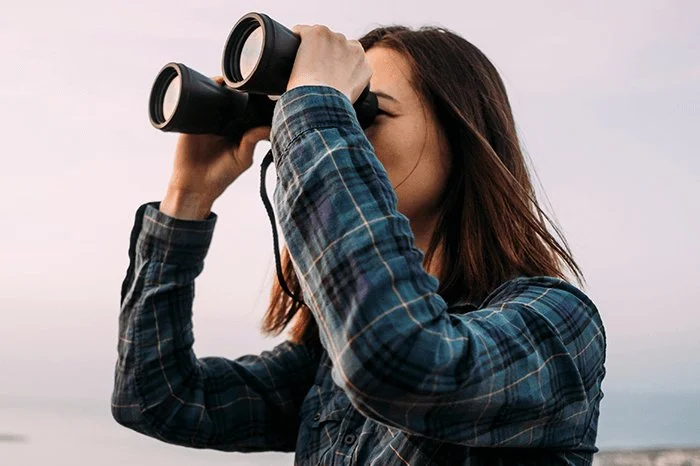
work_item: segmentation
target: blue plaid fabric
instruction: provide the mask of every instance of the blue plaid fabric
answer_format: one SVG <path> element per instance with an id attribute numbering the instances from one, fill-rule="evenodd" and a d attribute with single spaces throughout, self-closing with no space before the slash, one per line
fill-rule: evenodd
<path id="1" fill-rule="evenodd" d="M 596 307 L 585 294 L 568 282 L 550 277 L 518 277 L 499 286 L 481 303 L 446 303 L 437 293 L 438 281 L 422 268 L 423 252 L 415 247 L 408 219 L 397 211 L 397 199 L 386 174 L 358 123 L 350 102 L 341 92 L 326 86 L 304 86 L 285 92 L 275 106 L 271 138 L 278 179 L 274 199 L 281 228 L 307 303 L 318 324 L 322 346 L 315 349 L 286 341 L 267 351 L 231 359 L 198 357 L 193 353 L 192 312 L 195 279 L 201 272 L 217 219 L 215 212 L 201 222 L 176 219 L 159 212 L 159 202 L 145 203 L 137 211 L 129 249 L 130 263 L 122 286 L 118 352 L 111 408 L 116 421 L 132 429 L 172 444 L 230 451 L 294 451 L 296 465 L 440 465 L 591 464 L 595 446 L 605 358 L 605 331 Z"/>

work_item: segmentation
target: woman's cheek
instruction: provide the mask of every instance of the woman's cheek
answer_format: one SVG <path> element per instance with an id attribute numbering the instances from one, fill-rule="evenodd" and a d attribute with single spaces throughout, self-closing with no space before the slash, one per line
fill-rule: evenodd
<path id="1" fill-rule="evenodd" d="M 405 148 L 402 142 L 401 138 L 394 137 L 397 133 L 398 128 L 392 128 L 392 125 L 387 121 L 373 128 L 368 138 L 373 146 L 377 158 L 383 166 L 393 187 L 400 181 L 397 178 L 401 176 L 400 171 L 402 152 Z"/>
<path id="2" fill-rule="evenodd" d="M 381 134 L 375 127 L 371 127 L 366 133 L 368 139 L 373 148 L 378 160 L 386 167 L 385 163 L 386 155 L 385 145 L 382 140 Z"/>
<path id="3" fill-rule="evenodd" d="M 375 154 L 377 155 L 377 158 L 384 168 L 387 173 L 392 186 L 396 185 L 395 175 L 396 177 L 395 160 L 395 155 L 393 152 L 392 148 L 382 144 L 379 144 L 375 150 Z"/>

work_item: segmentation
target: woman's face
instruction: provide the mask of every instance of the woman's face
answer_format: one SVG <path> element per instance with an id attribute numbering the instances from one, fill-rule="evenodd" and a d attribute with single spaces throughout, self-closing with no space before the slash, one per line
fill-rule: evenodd
<path id="1" fill-rule="evenodd" d="M 444 133 L 428 105 L 422 102 L 418 93 L 410 83 L 411 70 L 407 61 L 400 53 L 384 47 L 372 47 L 365 54 L 373 72 L 370 82 L 370 89 L 378 95 L 379 109 L 390 114 L 379 114 L 373 125 L 364 130 L 375 151 L 377 157 L 384 167 L 398 197 L 398 210 L 409 218 L 418 246 L 425 250 L 438 210 L 440 198 L 444 188 L 450 165 L 449 151 Z"/>

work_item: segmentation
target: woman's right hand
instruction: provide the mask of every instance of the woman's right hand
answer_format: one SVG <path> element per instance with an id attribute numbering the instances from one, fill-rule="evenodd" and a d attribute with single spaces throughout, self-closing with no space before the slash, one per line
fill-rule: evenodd
<path id="1" fill-rule="evenodd" d="M 172 176 L 169 183 L 167 193 L 160 206 L 160 211 L 172 217 L 189 220 L 199 220 L 207 217 L 214 202 L 236 178 L 252 166 L 255 146 L 260 140 L 270 140 L 270 126 L 249 129 L 243 136 L 237 145 L 225 137 L 217 135 L 199 134 L 182 134 L 178 137 Z M 213 77 L 219 84 L 223 84 L 223 77 Z"/>

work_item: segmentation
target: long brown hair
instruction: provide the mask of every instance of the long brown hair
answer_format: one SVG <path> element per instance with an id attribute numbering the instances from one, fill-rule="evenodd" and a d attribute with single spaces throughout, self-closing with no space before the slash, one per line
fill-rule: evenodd
<path id="1" fill-rule="evenodd" d="M 540 207 L 520 145 L 505 87 L 495 67 L 477 47 L 448 29 L 436 27 L 423 27 L 415 31 L 403 25 L 374 28 L 359 40 L 365 50 L 379 45 L 401 53 L 408 61 L 412 70 L 411 83 L 426 103 L 431 106 L 448 139 L 452 166 L 435 230 L 422 263 L 426 269 L 440 247 L 441 264 L 438 292 L 447 303 L 465 300 L 476 304 L 501 283 L 518 276 L 553 276 L 567 280 L 567 271 L 581 284 L 583 276 L 561 231 Z M 267 312 L 262 323 L 263 334 L 278 335 L 293 321 L 288 338 L 294 342 L 318 343 L 318 328 L 310 310 L 287 295 L 275 278 Z M 289 256 L 288 248 L 284 247 L 281 255 L 283 274 L 289 288 L 296 296 L 303 296 Z"/>

